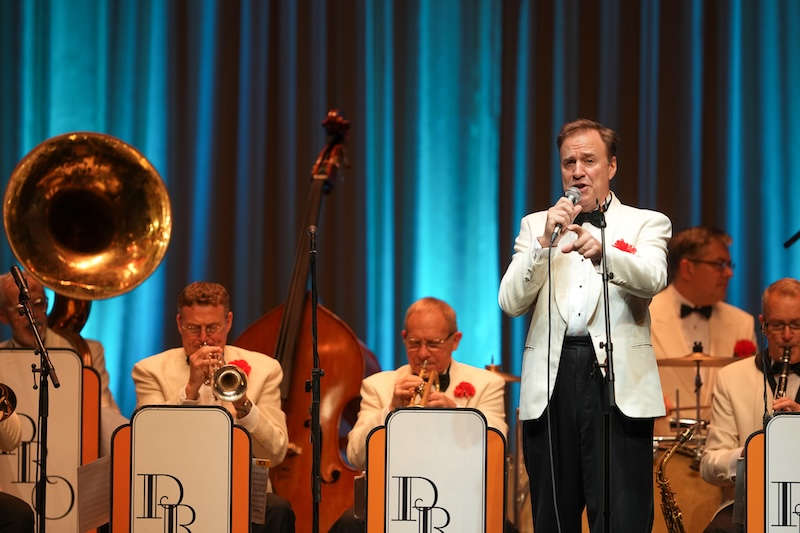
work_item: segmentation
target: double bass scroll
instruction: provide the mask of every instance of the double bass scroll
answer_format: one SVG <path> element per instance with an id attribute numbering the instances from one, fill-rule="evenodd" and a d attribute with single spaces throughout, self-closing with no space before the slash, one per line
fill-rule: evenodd
<path id="1" fill-rule="evenodd" d="M 332 191 L 338 169 L 346 164 L 344 142 L 350 124 L 336 111 L 330 111 L 323 123 L 330 139 L 314 162 L 303 220 L 299 230 L 294 265 L 287 299 L 284 304 L 270 311 L 248 327 L 233 344 L 244 348 L 274 355 L 281 365 L 284 373 L 281 389 L 283 409 L 286 414 L 289 439 L 289 450 L 283 462 L 269 470 L 274 492 L 290 501 L 296 513 L 296 527 L 298 531 L 311 531 L 313 497 L 310 485 L 312 466 L 310 415 L 311 396 L 305 388 L 313 366 L 310 301 L 307 292 L 309 264 L 307 227 L 318 225 L 323 195 Z M 359 406 L 361 378 L 378 370 L 376 358 L 357 337 L 350 327 L 326 307 L 319 305 L 318 312 L 319 360 L 325 375 L 321 383 L 320 420 L 322 436 L 320 530 L 325 532 L 346 508 L 352 506 L 354 478 L 360 473 L 344 461 L 345 442 L 340 438 L 340 427 L 347 423 L 354 424 Z"/>

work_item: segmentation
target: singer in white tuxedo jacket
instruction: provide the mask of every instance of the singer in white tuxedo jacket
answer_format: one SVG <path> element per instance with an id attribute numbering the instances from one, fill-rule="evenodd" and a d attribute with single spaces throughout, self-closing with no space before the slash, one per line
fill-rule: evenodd
<path id="1" fill-rule="evenodd" d="M 596 122 L 581 120 L 565 125 L 558 138 L 563 187 L 576 187 L 582 195 L 577 206 L 562 197 L 551 209 L 523 217 L 511 262 L 499 286 L 499 305 L 508 315 L 519 316 L 531 310 L 533 314 L 523 352 L 520 416 L 522 420 L 525 460 L 531 482 L 534 525 L 537 530 L 556 531 L 548 446 L 553 445 L 557 502 L 562 531 L 580 532 L 580 515 L 585 504 L 592 532 L 602 530 L 603 477 L 602 410 L 605 400 L 601 368 L 607 357 L 600 344 L 606 340 L 602 292 L 600 230 L 587 222 L 580 225 L 580 214 L 592 212 L 601 203 L 606 209 L 606 259 L 610 274 L 609 299 L 617 410 L 612 413 L 612 531 L 650 531 L 653 517 L 652 480 L 652 419 L 665 413 L 650 333 L 649 300 L 667 284 L 666 245 L 671 233 L 671 222 L 662 214 L 623 205 L 608 189 L 616 170 L 616 134 Z M 549 240 L 557 224 L 563 227 L 563 233 L 551 248 Z M 548 282 L 548 246 L 551 253 L 552 288 Z M 545 413 L 549 399 L 551 413 L 549 438 Z"/>

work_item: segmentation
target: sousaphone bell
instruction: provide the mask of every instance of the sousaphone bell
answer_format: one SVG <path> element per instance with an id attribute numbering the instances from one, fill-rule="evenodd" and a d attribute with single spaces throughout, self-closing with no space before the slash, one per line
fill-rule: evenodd
<path id="1" fill-rule="evenodd" d="M 171 209 L 167 190 L 157 171 L 139 151 L 121 140 L 106 134 L 87 132 L 74 132 L 51 138 L 38 145 L 21 160 L 11 174 L 3 201 L 3 216 L 6 234 L 13 253 L 29 274 L 57 293 L 48 324 L 71 341 L 87 363 L 88 347 L 78 333 L 88 318 L 90 300 L 110 298 L 129 291 L 144 281 L 156 268 L 165 254 L 171 234 Z"/>

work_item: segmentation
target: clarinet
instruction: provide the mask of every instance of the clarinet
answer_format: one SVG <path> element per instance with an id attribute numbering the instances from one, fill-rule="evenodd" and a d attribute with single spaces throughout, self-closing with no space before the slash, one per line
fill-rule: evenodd
<path id="1" fill-rule="evenodd" d="M 791 348 L 792 347 L 786 346 L 783 349 L 783 353 L 781 359 L 781 371 L 778 376 L 774 398 L 777 399 L 782 398 L 786 395 L 786 391 L 788 379 L 788 375 L 790 366 Z"/>

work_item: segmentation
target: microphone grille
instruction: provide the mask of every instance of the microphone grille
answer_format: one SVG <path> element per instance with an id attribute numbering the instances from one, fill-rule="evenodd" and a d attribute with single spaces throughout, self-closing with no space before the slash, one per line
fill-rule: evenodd
<path id="1" fill-rule="evenodd" d="M 574 205 L 579 203 L 581 199 L 581 194 L 580 190 L 576 187 L 570 187 L 564 193 L 565 197 L 569 199 Z"/>

